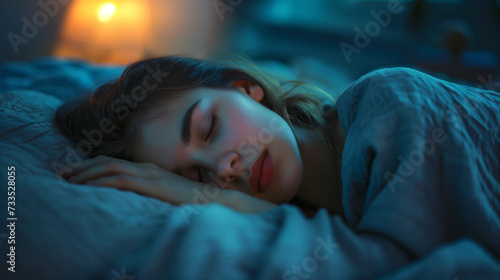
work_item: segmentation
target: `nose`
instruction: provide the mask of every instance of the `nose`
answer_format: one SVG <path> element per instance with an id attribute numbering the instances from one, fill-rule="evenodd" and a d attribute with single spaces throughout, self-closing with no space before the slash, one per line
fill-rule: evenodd
<path id="1" fill-rule="evenodd" d="M 242 170 L 240 163 L 241 162 L 239 154 L 234 152 L 231 152 L 221 158 L 220 161 L 218 170 L 218 177 L 224 182 L 230 183 L 234 181 L 241 176 Z"/>

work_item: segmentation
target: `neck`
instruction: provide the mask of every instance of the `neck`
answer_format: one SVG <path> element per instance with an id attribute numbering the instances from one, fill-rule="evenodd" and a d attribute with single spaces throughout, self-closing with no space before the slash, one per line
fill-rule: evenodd
<path id="1" fill-rule="evenodd" d="M 332 214 L 339 214 L 344 216 L 344 212 L 342 204 L 342 185 L 340 173 L 341 166 L 341 155 L 345 140 L 345 133 L 337 118 L 337 122 L 334 119 L 328 135 L 324 135 L 319 131 L 309 130 L 301 128 L 295 128 L 296 135 L 298 142 L 303 164 L 303 179 L 299 190 L 296 196 L 297 199 L 316 209 L 324 207 Z M 335 151 L 335 147 L 338 151 L 340 154 Z M 330 139 L 332 145 L 330 146 Z"/>

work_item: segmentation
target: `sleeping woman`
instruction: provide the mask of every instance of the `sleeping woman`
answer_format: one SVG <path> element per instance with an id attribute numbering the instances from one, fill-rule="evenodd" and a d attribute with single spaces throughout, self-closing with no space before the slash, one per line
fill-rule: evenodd
<path id="1" fill-rule="evenodd" d="M 141 61 L 129 66 L 118 80 L 102 86 L 90 97 L 84 100 L 67 104 L 58 110 L 57 122 L 62 131 L 77 143 L 88 140 L 89 131 L 101 129 L 89 155 L 92 159 L 83 162 L 71 173 L 66 174 L 71 182 L 112 187 L 132 191 L 176 204 L 192 203 L 197 190 L 209 192 L 208 188 L 217 188 L 217 194 L 208 199 L 244 212 L 260 212 L 284 203 L 295 202 L 310 214 L 319 207 L 325 207 L 333 213 L 342 214 L 340 167 L 340 154 L 345 136 L 337 118 L 322 109 L 320 100 L 313 95 L 292 93 L 293 88 L 287 91 L 270 77 L 258 71 L 250 62 L 240 58 L 239 63 L 245 70 L 184 57 L 168 57 Z"/>
<path id="2" fill-rule="evenodd" d="M 91 96 L 65 104 L 57 110 L 56 119 L 59 128 L 76 143 L 80 154 L 90 157 L 64 175 L 70 182 L 128 190 L 174 204 L 217 202 L 241 212 L 257 213 L 288 203 L 297 205 L 310 217 L 323 207 L 332 215 L 340 215 L 353 230 L 361 234 L 371 234 L 382 240 L 389 240 L 410 259 L 421 257 L 439 246 L 464 238 L 487 250 L 487 254 L 500 258 L 500 116 L 500 97 L 499 93 L 449 83 L 411 69 L 399 68 L 378 70 L 362 77 L 343 92 L 333 106 L 312 87 L 298 84 L 282 83 L 263 73 L 246 60 L 212 61 L 173 56 L 140 61 L 127 67 L 119 79 L 99 87 Z"/>

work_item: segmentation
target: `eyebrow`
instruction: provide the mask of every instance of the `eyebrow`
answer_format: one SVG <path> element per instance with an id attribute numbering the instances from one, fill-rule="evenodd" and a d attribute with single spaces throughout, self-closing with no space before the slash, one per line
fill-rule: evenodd
<path id="1" fill-rule="evenodd" d="M 191 105 L 185 113 L 183 117 L 183 119 L 181 123 L 181 140 L 183 145 L 188 147 L 191 140 L 191 130 L 192 116 L 195 109 L 202 99 L 200 99 Z"/>

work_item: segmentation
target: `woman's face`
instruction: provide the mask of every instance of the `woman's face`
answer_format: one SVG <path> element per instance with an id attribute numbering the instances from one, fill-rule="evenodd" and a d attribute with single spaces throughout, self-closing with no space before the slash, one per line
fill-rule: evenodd
<path id="1" fill-rule="evenodd" d="M 262 88 L 256 85 L 247 88 L 221 89 L 199 88 L 192 90 L 166 107 L 164 116 L 146 123 L 141 129 L 141 135 L 132 157 L 136 162 L 150 162 L 194 181 L 201 181 L 220 188 L 234 189 L 264 200 L 279 204 L 288 202 L 295 196 L 301 184 L 302 178 L 302 161 L 296 139 L 290 127 L 283 119 L 260 103 L 263 97 Z"/>

